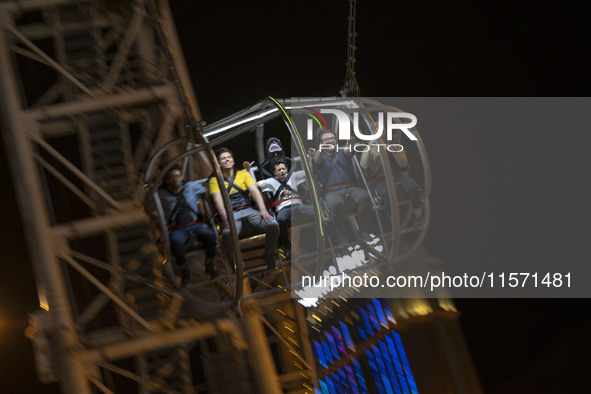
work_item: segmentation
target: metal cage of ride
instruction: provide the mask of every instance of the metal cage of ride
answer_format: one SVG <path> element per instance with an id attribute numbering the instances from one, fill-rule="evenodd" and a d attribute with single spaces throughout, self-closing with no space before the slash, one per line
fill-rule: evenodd
<path id="1" fill-rule="evenodd" d="M 214 176 L 221 177 L 219 167 L 213 155 L 212 148 L 250 131 L 257 129 L 257 143 L 261 144 L 263 140 L 259 133 L 264 133 L 264 125 L 274 119 L 281 118 L 291 139 L 291 153 L 305 173 L 308 193 L 307 200 L 312 206 L 315 213 L 312 225 L 316 234 L 316 248 L 313 252 L 291 261 L 306 272 L 321 274 L 327 263 L 335 259 L 335 250 L 332 246 L 328 229 L 330 218 L 322 202 L 322 193 L 313 167 L 309 164 L 306 153 L 310 142 L 305 139 L 297 118 L 311 109 L 336 108 L 348 114 L 352 120 L 351 114 L 356 111 L 362 120 L 358 121 L 366 131 L 375 133 L 377 129 L 376 119 L 377 113 L 388 111 L 401 112 L 401 110 L 368 98 L 328 98 L 276 99 L 269 97 L 246 109 L 204 127 L 194 127 L 190 137 L 184 137 L 170 142 L 158 150 L 145 165 L 144 180 L 148 196 L 157 200 L 157 187 L 161 184 L 164 173 L 176 163 L 183 161 L 183 168 L 190 178 L 195 165 L 209 172 L 214 169 Z M 415 250 L 425 237 L 427 227 L 414 228 L 411 220 L 411 211 L 408 199 L 399 200 L 389 156 L 381 154 L 380 158 L 389 197 L 386 201 L 377 201 L 371 185 L 359 163 L 358 158 L 353 155 L 353 161 L 360 183 L 372 198 L 372 213 L 378 229 L 381 249 L 359 242 L 372 264 L 382 262 L 395 263 L 405 258 Z M 288 275 L 290 268 L 284 260 L 281 269 L 284 281 L 275 286 L 269 286 L 257 292 L 243 294 L 243 276 L 260 281 L 256 276 L 250 276 L 244 266 L 240 250 L 240 242 L 232 216 L 228 215 L 233 242 L 235 261 L 229 262 L 222 250 L 218 260 L 223 267 L 221 277 L 214 281 L 228 288 L 226 301 L 220 301 L 220 305 L 230 304 L 237 305 L 243 299 L 268 295 L 288 290 L 290 286 Z M 410 130 L 416 138 L 411 145 L 420 164 L 420 187 L 424 222 L 428 224 L 430 215 L 429 198 L 431 187 L 431 177 L 427 153 L 417 129 L 413 126 Z M 174 269 L 170 263 L 171 256 L 163 210 L 159 209 L 157 228 L 160 233 L 162 262 L 173 287 L 179 288 Z M 163 163 L 157 176 L 156 165 L 174 146 L 184 145 L 184 151 Z M 212 218 L 211 204 L 205 199 L 206 211 L 210 225 L 214 230 L 218 228 Z M 231 209 L 227 192 L 221 188 L 226 210 Z M 332 122 L 333 130 L 338 125 Z"/>

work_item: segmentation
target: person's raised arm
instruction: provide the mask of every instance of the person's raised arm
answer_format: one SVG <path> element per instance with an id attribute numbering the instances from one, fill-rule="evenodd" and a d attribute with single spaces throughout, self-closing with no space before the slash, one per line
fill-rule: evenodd
<path id="1" fill-rule="evenodd" d="M 344 152 L 347 157 L 352 157 L 354 152 L 353 149 L 353 145 L 355 141 L 355 139 L 354 135 L 351 135 L 351 137 L 346 143 L 346 148 Z"/>
<path id="2" fill-rule="evenodd" d="M 369 149 L 363 151 L 361 155 L 359 163 L 361 167 L 361 168 L 365 169 L 369 168 L 371 164 L 371 160 L 372 150 L 376 148 L 373 147 L 374 143 L 374 140 L 370 140 L 368 144 L 369 145 Z"/>
<path id="3" fill-rule="evenodd" d="M 244 161 L 243 164 L 243 169 L 250 173 L 250 170 L 252 166 L 253 166 L 255 162 L 253 160 L 252 162 Z M 261 183 L 261 181 L 259 181 L 255 184 L 260 188 L 262 188 Z"/>
<path id="4" fill-rule="evenodd" d="M 313 163 L 314 164 L 320 164 L 322 160 L 322 158 L 324 154 L 322 150 L 320 149 L 316 149 L 312 147 L 311 146 L 308 150 L 308 152 L 311 158 L 311 160 Z"/>
<path id="5" fill-rule="evenodd" d="M 252 161 L 252 162 L 245 161 L 241 164 L 243 164 L 243 169 L 247 170 L 245 171 L 250 171 L 250 169 L 254 164 L 256 162 Z"/>

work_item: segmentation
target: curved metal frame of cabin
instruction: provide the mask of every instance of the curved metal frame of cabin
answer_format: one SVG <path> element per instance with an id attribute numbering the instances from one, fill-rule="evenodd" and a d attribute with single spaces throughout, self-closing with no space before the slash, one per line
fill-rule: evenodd
<path id="1" fill-rule="evenodd" d="M 338 107 L 346 111 L 359 111 L 368 130 L 378 130 L 371 114 L 376 111 L 392 110 L 402 112 L 399 108 L 386 106 L 374 100 L 363 98 L 339 98 L 335 97 L 306 99 L 276 99 L 269 97 L 244 110 L 206 126 L 199 130 L 193 130 L 193 135 L 174 140 L 161 147 L 148 161 L 144 175 L 144 180 L 148 191 L 157 199 L 157 194 L 154 185 L 160 185 L 165 172 L 180 160 L 190 160 L 192 155 L 204 152 L 221 185 L 221 171 L 212 151 L 214 147 L 280 116 L 285 123 L 298 156 L 302 158 L 307 157 L 302 137 L 290 114 L 298 114 L 309 108 Z M 415 250 L 425 237 L 427 229 L 420 229 L 410 248 L 400 253 L 400 237 L 402 233 L 401 224 L 408 222 L 408 218 L 401 220 L 398 206 L 409 203 L 398 201 L 394 179 L 388 155 L 380 155 L 390 199 L 390 225 L 392 230 L 388 240 L 383 242 L 386 252 L 380 253 L 363 242 L 360 243 L 365 250 L 387 261 L 395 262 L 403 259 Z M 320 274 L 324 263 L 326 254 L 325 245 L 326 229 L 322 217 L 319 193 L 313 170 L 306 159 L 301 161 L 310 190 L 310 200 L 314 209 L 314 226 L 317 236 L 316 253 L 316 275 Z M 427 225 L 430 217 L 429 198 L 431 187 L 431 175 L 426 150 L 416 127 L 409 130 L 418 139 L 414 142 L 421 160 L 424 184 L 422 188 L 423 214 Z M 235 256 L 234 265 L 236 269 L 236 289 L 232 303 L 236 306 L 243 297 L 241 279 L 244 273 L 238 235 L 232 215 L 228 215 Z M 187 144 L 186 150 L 164 165 L 159 175 L 152 181 L 155 163 L 162 155 L 174 146 L 183 143 Z M 231 211 L 229 197 L 225 188 L 222 194 L 226 210 Z M 371 191 L 363 171 L 359 171 L 366 190 Z M 287 291 L 281 288 L 262 291 L 266 294 L 275 291 Z M 244 295 L 244 299 L 260 297 L 261 294 Z M 170 261 L 170 252 L 169 241 L 165 240 L 168 245 L 166 258 Z M 355 159 L 355 164 L 360 170 L 359 163 Z M 374 210 L 379 209 L 373 201 Z M 381 227 L 381 218 L 376 214 Z M 164 218 L 160 207 L 160 217 Z M 379 142 L 384 142 L 382 137 Z"/>
<path id="2" fill-rule="evenodd" d="M 164 174 L 177 163 L 181 160 L 190 161 L 193 155 L 202 152 L 210 153 L 208 159 L 213 159 L 213 154 L 207 144 L 197 144 L 191 149 L 192 141 L 190 137 L 181 137 L 166 144 L 155 152 L 148 161 L 144 173 L 144 184 L 147 190 L 146 198 L 153 198 L 156 203 L 162 235 L 162 241 L 165 246 L 165 258 L 164 267 L 169 278 L 176 288 L 179 289 L 180 285 L 176 280 L 174 268 L 168 263 L 172 261 L 171 256 L 169 236 L 166 226 L 166 221 L 160 200 L 158 194 L 158 185 L 162 184 Z M 227 276 L 230 283 L 230 288 L 235 290 L 229 303 L 236 308 L 242 297 L 243 284 L 240 279 L 243 275 L 243 270 L 242 257 L 238 245 L 238 238 L 234 221 L 232 215 L 228 215 L 228 220 L 230 224 L 230 235 L 233 240 L 232 244 L 234 248 L 234 262 L 227 261 L 228 256 L 223 260 L 226 264 L 227 275 L 214 279 L 219 280 Z M 182 153 L 166 163 L 162 166 L 158 175 L 152 181 L 154 168 L 155 164 L 162 155 L 170 149 L 181 143 L 187 143 L 187 149 Z M 221 183 L 219 166 L 216 160 L 209 161 L 216 170 L 218 181 Z M 222 196 L 226 195 L 224 201 L 226 208 L 231 207 L 226 189 L 223 189 Z M 234 287 L 232 275 L 232 266 L 235 266 L 236 282 Z M 214 231 L 217 240 L 219 240 L 219 235 L 217 231 Z M 198 302 L 205 303 L 199 300 L 198 297 L 194 297 Z M 210 223 L 214 228 L 214 224 Z"/>

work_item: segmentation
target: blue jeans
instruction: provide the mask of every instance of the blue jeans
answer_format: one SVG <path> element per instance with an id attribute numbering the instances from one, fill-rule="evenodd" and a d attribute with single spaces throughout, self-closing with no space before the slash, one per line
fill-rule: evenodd
<path id="1" fill-rule="evenodd" d="M 170 232 L 171 249 L 179 268 L 184 269 L 186 265 L 186 257 L 185 246 L 190 235 L 193 233 L 199 241 L 203 243 L 205 249 L 206 257 L 211 258 L 215 257 L 216 247 L 216 240 L 214 232 L 204 223 L 190 224 L 192 225 L 183 226 L 181 225 Z"/>

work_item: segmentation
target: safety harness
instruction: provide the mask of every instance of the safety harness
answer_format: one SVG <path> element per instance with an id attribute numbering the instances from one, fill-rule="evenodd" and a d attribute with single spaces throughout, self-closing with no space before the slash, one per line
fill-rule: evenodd
<path id="1" fill-rule="evenodd" d="M 339 156 L 337 152 L 332 159 L 330 166 L 324 178 L 321 182 L 322 185 L 325 186 L 324 191 L 325 193 L 336 189 L 349 186 L 354 186 L 358 184 L 355 182 L 349 182 L 335 185 L 328 187 L 326 187 L 331 176 L 333 172 L 337 165 L 348 175 L 351 180 L 355 179 L 353 175 L 351 174 L 349 169 L 339 162 Z"/>
<path id="2" fill-rule="evenodd" d="M 200 212 L 197 212 L 198 219 L 183 223 L 176 223 L 168 227 L 168 231 L 172 231 L 178 228 L 187 226 L 199 223 L 204 223 L 209 219 L 206 217 L 199 218 Z M 176 196 L 177 198 L 175 206 L 172 211 L 170 216 L 166 222 L 171 223 L 176 220 L 176 216 L 179 210 L 180 200 L 184 198 L 183 193 L 181 192 Z M 165 189 L 168 193 L 173 194 L 167 189 Z"/>
<path id="3" fill-rule="evenodd" d="M 237 171 L 234 171 L 233 176 L 229 179 L 224 178 L 224 179 L 228 184 L 227 188 L 226 189 L 229 196 L 230 192 L 232 188 L 233 188 L 245 198 L 245 200 L 249 201 L 250 203 L 250 195 L 244 190 L 243 190 L 234 183 L 237 173 Z M 233 211 L 238 211 L 244 209 L 251 208 L 258 209 L 252 204 L 248 204 L 240 206 L 236 207 L 232 207 Z"/>

